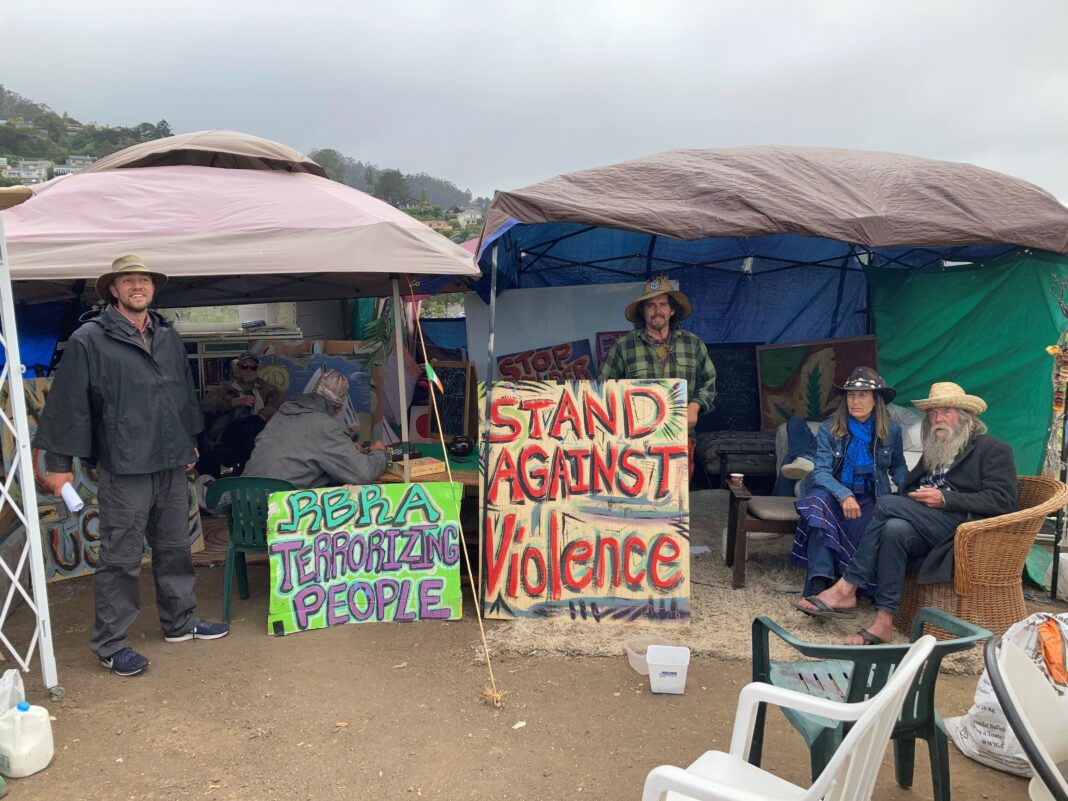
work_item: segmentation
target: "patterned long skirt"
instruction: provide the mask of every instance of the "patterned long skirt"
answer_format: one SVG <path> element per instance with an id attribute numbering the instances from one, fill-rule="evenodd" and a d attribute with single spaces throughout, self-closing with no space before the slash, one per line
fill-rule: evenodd
<path id="1" fill-rule="evenodd" d="M 852 520 L 845 517 L 838 500 L 824 489 L 816 488 L 807 496 L 796 501 L 794 505 L 799 515 L 789 562 L 805 570 L 803 598 L 814 594 L 813 580 L 825 579 L 832 583 L 840 577 L 854 556 L 864 531 L 873 513 L 875 505 L 875 494 L 862 493 L 854 496 L 861 508 L 861 517 Z M 865 589 L 865 594 L 873 594 L 875 587 Z"/>

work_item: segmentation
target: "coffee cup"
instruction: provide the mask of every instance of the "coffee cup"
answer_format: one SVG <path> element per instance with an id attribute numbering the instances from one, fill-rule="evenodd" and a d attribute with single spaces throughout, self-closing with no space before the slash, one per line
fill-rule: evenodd
<path id="1" fill-rule="evenodd" d="M 730 473 L 730 483 L 735 486 L 742 486 L 744 479 L 744 474 L 740 473 Z"/>

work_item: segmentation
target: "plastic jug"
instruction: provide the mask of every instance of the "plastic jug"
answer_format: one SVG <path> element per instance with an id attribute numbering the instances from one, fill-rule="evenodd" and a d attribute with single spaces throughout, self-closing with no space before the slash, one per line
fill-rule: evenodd
<path id="1" fill-rule="evenodd" d="M 53 758 L 54 748 L 49 714 L 45 708 L 23 701 L 0 716 L 0 772 L 9 777 L 19 778 L 31 775 L 47 767 Z"/>

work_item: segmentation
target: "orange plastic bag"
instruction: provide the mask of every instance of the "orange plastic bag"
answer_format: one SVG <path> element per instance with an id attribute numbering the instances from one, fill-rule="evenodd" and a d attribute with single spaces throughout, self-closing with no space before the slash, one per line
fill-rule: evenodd
<path id="1" fill-rule="evenodd" d="M 1065 660 L 1065 643 L 1060 629 L 1055 620 L 1049 619 L 1037 627 L 1037 632 L 1041 647 L 1041 653 L 1047 667 L 1049 676 L 1055 684 L 1068 685 L 1068 667 Z"/>

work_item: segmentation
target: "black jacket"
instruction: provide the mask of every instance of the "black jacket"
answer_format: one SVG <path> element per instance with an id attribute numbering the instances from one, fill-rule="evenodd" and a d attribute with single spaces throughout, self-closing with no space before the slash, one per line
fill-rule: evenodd
<path id="1" fill-rule="evenodd" d="M 946 511 L 964 514 L 967 519 L 985 518 L 1015 512 L 1018 508 L 1019 486 L 1013 451 L 1007 444 L 990 435 L 976 435 L 945 475 L 951 488 L 943 491 Z M 953 580 L 953 539 L 950 538 L 933 549 L 924 559 L 917 578 L 920 584 L 931 584 Z M 921 461 L 907 476 L 900 493 L 905 494 L 917 489 L 926 471 Z"/>
<path id="2" fill-rule="evenodd" d="M 70 337 L 46 400 L 33 444 L 51 454 L 80 458 L 95 462 L 115 475 L 147 474 L 193 463 L 195 438 L 203 426 L 184 344 L 170 322 L 150 310 L 153 329 L 150 354 L 141 343 L 140 337 L 124 325 L 113 305 L 82 316 L 83 325 Z"/>

